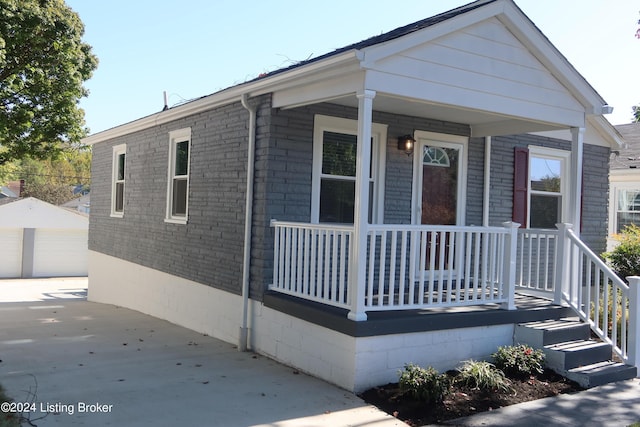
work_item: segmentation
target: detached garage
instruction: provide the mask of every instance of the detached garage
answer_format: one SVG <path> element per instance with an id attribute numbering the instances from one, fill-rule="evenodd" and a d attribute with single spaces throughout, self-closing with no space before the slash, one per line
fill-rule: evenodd
<path id="1" fill-rule="evenodd" d="M 88 216 L 78 212 L 67 210 L 33 198 L 26 198 L 8 202 L 3 200 L 0 206 L 0 278 L 83 276 L 87 276 L 87 258 Z"/>

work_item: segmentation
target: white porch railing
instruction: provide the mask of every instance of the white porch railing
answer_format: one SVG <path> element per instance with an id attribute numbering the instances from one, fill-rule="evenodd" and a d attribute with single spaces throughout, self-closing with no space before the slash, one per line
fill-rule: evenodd
<path id="1" fill-rule="evenodd" d="M 563 285 L 556 288 L 556 300 L 561 300 L 572 308 L 582 320 L 589 324 L 592 331 L 604 341 L 612 345 L 614 353 L 626 363 L 637 366 L 640 361 L 640 335 L 638 286 L 640 286 L 640 278 L 630 278 L 630 286 L 621 279 L 594 253 L 587 247 L 573 231 L 570 224 L 559 224 L 557 275 L 556 282 Z"/>
<path id="2" fill-rule="evenodd" d="M 500 303 L 507 308 L 514 308 L 513 279 L 515 272 L 515 227 L 508 223 L 503 227 L 477 227 L 398 225 L 369 225 L 365 305 L 366 310 L 372 311 L 461 306 Z"/>
<path id="3" fill-rule="evenodd" d="M 355 298 L 363 298 L 365 311 L 399 310 L 501 303 L 508 309 L 514 309 L 514 289 L 542 292 L 553 299 L 554 304 L 567 304 L 583 319 L 600 338 L 613 346 L 614 352 L 626 363 L 636 365 L 640 364 L 640 277 L 629 278 L 630 286 L 622 280 L 575 235 L 569 224 L 558 224 L 558 230 L 517 229 L 518 224 L 506 223 L 501 227 L 473 227 L 398 225 L 368 225 L 365 266 L 364 290 L 357 296 L 357 286 L 349 282 L 354 234 L 353 226 L 345 226 L 271 221 L 275 229 L 273 290 L 329 305 L 351 310 Z"/>
<path id="4" fill-rule="evenodd" d="M 353 235 L 353 227 L 345 226 L 272 221 L 271 224 L 275 229 L 273 283 L 270 288 L 279 292 L 326 304 L 343 308 L 350 308 L 350 287 L 348 283 L 348 256 Z"/>
<path id="5" fill-rule="evenodd" d="M 518 229 L 516 280 L 516 289 L 529 291 L 533 291 L 549 298 L 553 298 L 555 290 L 558 230 L 538 229 Z"/>
<path id="6" fill-rule="evenodd" d="M 366 311 L 396 310 L 501 303 L 505 308 L 514 309 L 515 256 L 517 224 L 505 223 L 505 227 L 478 227 L 391 225 L 370 225 L 368 229 L 366 267 L 364 294 L 355 296 L 363 299 Z M 353 228 L 348 226 L 271 221 L 275 230 L 273 283 L 269 289 L 306 299 L 344 308 L 351 308 L 356 287 L 349 282 L 349 274 Z"/>

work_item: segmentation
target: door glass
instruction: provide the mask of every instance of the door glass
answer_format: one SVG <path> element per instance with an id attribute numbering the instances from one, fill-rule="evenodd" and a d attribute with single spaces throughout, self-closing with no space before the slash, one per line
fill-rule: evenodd
<path id="1" fill-rule="evenodd" d="M 427 225 L 453 225 L 457 224 L 458 190 L 460 149 L 434 146 L 424 146 L 422 154 L 422 188 L 421 223 Z M 433 262 L 436 270 L 441 267 L 450 268 L 450 254 L 451 234 L 445 233 L 430 232 L 426 234 L 427 241 L 424 265 L 425 270 L 430 270 Z"/>
<path id="2" fill-rule="evenodd" d="M 422 179 L 422 214 L 421 223 L 432 225 L 455 225 L 457 217 L 457 197 L 458 183 L 459 149 L 426 146 L 423 150 Z"/>

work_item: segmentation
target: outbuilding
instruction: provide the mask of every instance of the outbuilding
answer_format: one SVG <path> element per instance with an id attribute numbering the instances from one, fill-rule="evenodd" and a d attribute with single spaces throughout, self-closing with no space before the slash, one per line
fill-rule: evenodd
<path id="1" fill-rule="evenodd" d="M 60 277 L 65 276 L 87 276 L 87 240 L 89 219 L 86 215 L 58 207 L 35 198 L 25 198 L 23 199 L 5 199 L 0 205 L 0 272 L 0 278 Z"/>

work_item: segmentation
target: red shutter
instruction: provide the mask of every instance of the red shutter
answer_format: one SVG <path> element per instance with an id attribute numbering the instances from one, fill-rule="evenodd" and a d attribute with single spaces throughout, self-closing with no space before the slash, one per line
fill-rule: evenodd
<path id="1" fill-rule="evenodd" d="M 525 228 L 527 224 L 528 182 L 529 181 L 528 162 L 529 152 L 527 148 L 515 147 L 514 154 L 514 178 L 513 201 L 513 221 L 521 224 L 521 228 Z"/>

